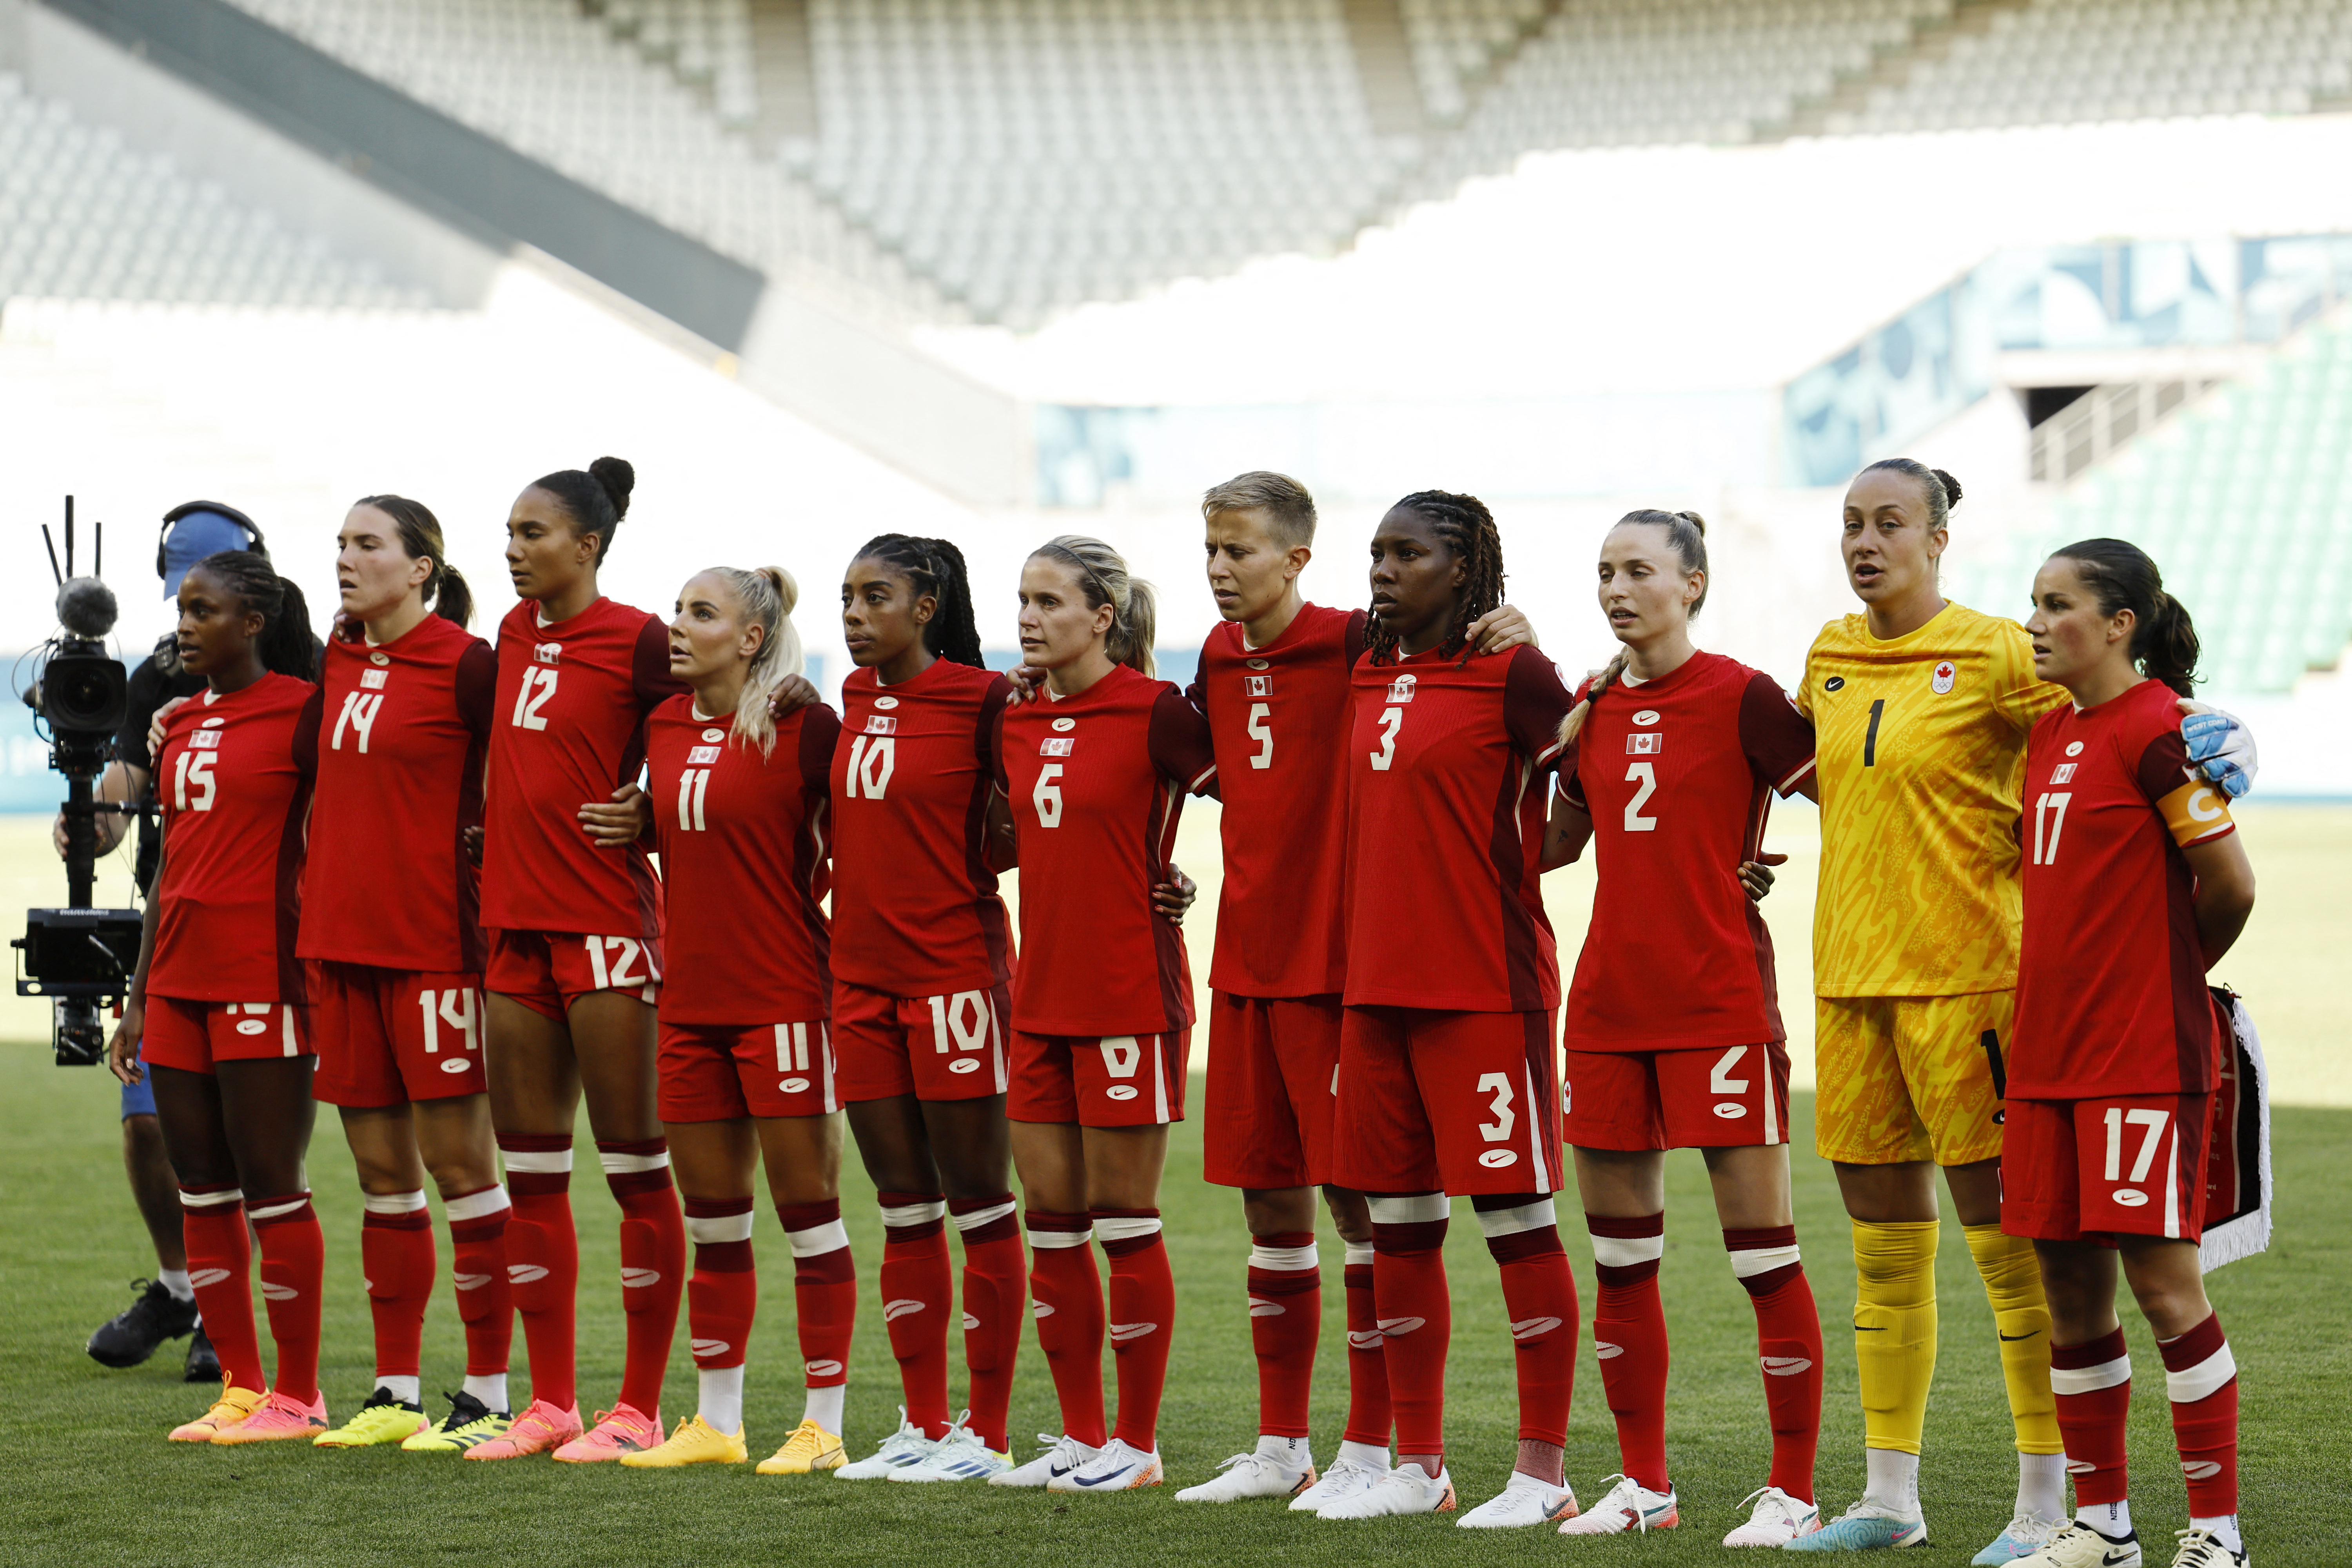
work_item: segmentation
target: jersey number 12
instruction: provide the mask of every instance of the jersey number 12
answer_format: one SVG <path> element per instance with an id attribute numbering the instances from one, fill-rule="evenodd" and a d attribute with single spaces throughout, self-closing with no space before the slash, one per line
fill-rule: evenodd
<path id="1" fill-rule="evenodd" d="M 545 731 L 548 721 L 540 711 L 556 692 L 560 670 L 530 667 L 522 670 L 522 678 L 511 720 L 513 726 L 537 731 Z"/>

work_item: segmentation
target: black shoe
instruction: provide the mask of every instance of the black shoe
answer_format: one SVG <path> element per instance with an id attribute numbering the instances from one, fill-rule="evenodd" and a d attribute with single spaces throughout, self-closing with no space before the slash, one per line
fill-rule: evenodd
<path id="1" fill-rule="evenodd" d="M 163 1342 L 190 1333 L 197 1323 L 197 1308 L 194 1301 L 180 1302 L 161 1282 L 137 1280 L 130 1287 L 138 1293 L 132 1304 L 93 1333 L 85 1347 L 91 1357 L 109 1368 L 126 1369 L 144 1363 Z"/>
<path id="2" fill-rule="evenodd" d="M 219 1384 L 223 1377 L 222 1367 L 217 1354 L 200 1321 L 194 1329 L 184 1368 L 184 1382 L 190 1384 Z"/>

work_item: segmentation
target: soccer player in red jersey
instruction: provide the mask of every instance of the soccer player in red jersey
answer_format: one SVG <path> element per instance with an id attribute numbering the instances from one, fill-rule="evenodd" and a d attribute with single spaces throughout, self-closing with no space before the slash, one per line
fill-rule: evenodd
<path id="1" fill-rule="evenodd" d="M 1531 647 L 1480 656 L 1468 645 L 1470 625 L 1499 604 L 1504 562 L 1491 513 L 1474 497 L 1426 490 L 1403 498 L 1384 515 L 1371 541 L 1372 639 L 1353 674 L 1346 896 L 1348 963 L 1332 1169 L 1339 1183 L 1369 1194 L 1375 1245 L 1375 1299 L 1397 1428 L 1400 1464 L 1370 1489 L 1323 1506 L 1320 1517 L 1349 1519 L 1452 1510 L 1455 1494 L 1444 1461 L 1444 1374 L 1452 1319 L 1441 1252 L 1451 1193 L 1470 1195 L 1498 1265 L 1516 1350 L 1520 1408 L 1518 1458 L 1507 1489 L 1461 1521 L 1475 1526 L 1538 1522 L 1573 1503 L 1561 1474 L 1578 1308 L 1549 1195 L 1560 1185 L 1559 1093 L 1554 1032 L 1559 989 L 1554 942 L 1538 889 L 1546 771 L 1561 750 L 1558 729 L 1572 705 L 1550 662 Z"/>
<path id="2" fill-rule="evenodd" d="M 1814 770 L 1812 727 L 1769 676 L 1694 646 L 1689 630 L 1709 590 L 1703 521 L 1696 513 L 1635 510 L 1606 535 L 1598 562 L 1599 605 L 1623 648 L 1587 688 L 1567 725 L 1576 749 L 1554 805 L 1546 868 L 1577 859 L 1593 843 L 1600 877 L 1589 930 L 1570 989 L 1564 1030 L 1567 1127 L 1600 1279 L 1592 1334 L 1621 1447 L 1622 1475 L 1603 1500 L 1561 1524 L 1562 1534 L 1612 1534 L 1673 1527 L 1679 1518 L 1664 1447 L 1668 1342 L 1657 1275 L 1664 1250 L 1664 1150 L 1702 1150 L 1735 1274 L 1750 1295 L 1773 1441 L 1772 1472 L 1727 1546 L 1776 1547 L 1819 1526 L 1812 1485 L 1822 1388 L 1821 1322 L 1795 1241 L 1787 1144 L 1789 1063 L 1778 1005 L 1771 941 L 1737 871 L 1758 857 L 1771 794 L 1806 790 Z"/>
<path id="3" fill-rule="evenodd" d="M 350 1423 L 316 1439 L 322 1447 L 397 1443 L 419 1451 L 459 1451 L 500 1435 L 511 1419 L 505 1382 L 513 1324 L 504 1242 L 509 1204 L 499 1178 L 483 1065 L 478 879 L 462 839 L 478 821 L 497 672 L 493 649 L 466 630 L 472 596 L 445 556 L 441 524 L 420 502 L 390 495 L 366 497 L 349 510 L 338 540 L 341 622 L 321 655 L 322 723 L 311 847 L 303 885 L 299 952 L 313 963 L 317 1098 L 339 1108 L 364 1196 L 361 1252 L 375 1330 L 376 1391 Z M 437 1265 L 424 1184 L 431 1173 L 452 1227 L 456 1299 L 468 1344 L 466 1383 L 443 1421 L 428 1426 L 421 1409 L 420 1342 Z"/>
<path id="4" fill-rule="evenodd" d="M 2199 645 L 2187 609 L 2165 592 L 2156 565 L 2131 543 L 2103 538 L 2066 546 L 2042 565 L 2027 626 L 2036 672 L 2073 698 L 2035 724 L 2027 745 L 2021 823 L 2023 931 L 2001 1171 L 2003 1229 L 2033 1241 L 2052 1316 L 2052 1383 L 2078 1504 L 2074 1521 L 2019 1568 L 2135 1568 L 2143 1561 L 2126 1500 L 2126 1432 L 2132 1368 L 2115 1306 L 2118 1264 L 2159 1343 L 2190 1515 L 2173 1568 L 2227 1568 L 2248 1561 L 2237 1515 L 2238 1369 L 2202 1285 L 2200 1251 L 2208 1140 L 2228 1028 L 2204 977 L 2239 938 L 2254 903 L 2254 879 L 2221 790 L 2191 764 L 2176 699 L 2189 696 Z"/>
<path id="5" fill-rule="evenodd" d="M 152 1071 L 163 1135 L 180 1189 L 192 1284 L 223 1366 L 223 1392 L 208 1412 L 172 1432 L 173 1441 L 234 1443 L 313 1437 L 329 1426 L 317 1380 L 324 1242 L 303 1176 L 313 1111 L 307 986 L 296 942 L 305 826 L 316 770 L 320 701 L 308 612 L 299 590 L 251 552 L 207 556 L 183 578 L 176 646 L 185 668 L 205 679 L 206 689 L 169 716 L 156 762 L 165 837 L 130 993 L 110 1050 L 111 1070 L 127 1084 Z M 260 1275 L 278 1363 L 275 1386 L 265 1378 L 250 1300 L 248 1217 L 262 1255 Z"/>
<path id="6" fill-rule="evenodd" d="M 1021 869 L 1021 963 L 1014 979 L 1013 1058 L 1008 1104 L 1013 1153 L 1025 1192 L 1038 1334 L 1059 1394 L 1064 1433 L 1034 1461 L 988 1478 L 992 1483 L 1078 1492 L 1160 1485 L 1157 1425 L 1175 1301 L 1158 1206 L 1169 1125 L 1182 1116 L 1192 1012 L 1190 969 L 1181 931 L 1155 911 L 1154 888 L 1166 879 L 1183 795 L 1210 789 L 1217 773 L 1206 722 L 1173 684 L 1152 679 L 1153 595 L 1104 542 L 1064 535 L 1044 544 L 1024 563 L 1019 626 L 1024 665 L 1045 672 L 1042 699 L 1007 709 L 1001 721 L 996 779 L 1012 802 Z M 1117 1428 L 1106 1433 L 1100 1356 L 1106 1326 L 1116 1353 L 1119 1398 Z M 1088 1241 L 1091 1234 L 1111 1259 L 1108 1320 Z"/>
<path id="7" fill-rule="evenodd" d="M 656 1005 L 661 972 L 662 889 L 641 844 L 599 848 L 583 821 L 635 779 L 643 760 L 646 715 L 687 689 L 669 673 L 669 635 L 660 618 L 601 596 L 597 572 L 628 505 L 635 476 L 627 462 L 603 457 L 590 469 L 552 472 L 521 491 L 507 521 L 509 572 L 521 601 L 501 622 L 483 835 L 482 921 L 492 938 L 487 970 L 490 1101 L 514 1204 L 508 1232 L 509 1275 L 530 1354 L 533 1400 L 503 1436 L 467 1450 L 466 1458 L 488 1461 L 548 1451 L 566 1461 L 607 1461 L 661 1442 L 659 1395 L 684 1285 L 686 1235 L 656 1105 Z M 573 1386 L 578 1248 L 569 1198 L 573 1121 L 583 1093 L 608 1184 L 620 1208 L 621 1288 L 627 1330 L 625 1373 L 616 1405 L 583 1435 Z"/>

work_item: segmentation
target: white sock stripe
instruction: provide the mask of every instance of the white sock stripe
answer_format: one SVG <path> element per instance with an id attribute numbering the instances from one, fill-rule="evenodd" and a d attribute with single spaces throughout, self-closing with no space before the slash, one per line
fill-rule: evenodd
<path id="1" fill-rule="evenodd" d="M 256 1222 L 276 1217 L 291 1213 L 308 1205 L 310 1201 L 310 1194 L 305 1192 L 286 1199 L 249 1211 L 249 1218 Z"/>
<path id="2" fill-rule="evenodd" d="M 711 1216 L 686 1216 L 685 1223 L 689 1238 L 698 1245 L 716 1245 L 749 1241 L 752 1238 L 755 1216 L 749 1209 L 740 1214 Z"/>
<path id="3" fill-rule="evenodd" d="M 1159 1233 L 1163 1226 L 1159 1217 L 1114 1216 L 1097 1220 L 1093 1227 L 1096 1237 L 1104 1243 L 1146 1237 Z"/>
<path id="4" fill-rule="evenodd" d="M 1599 1267 L 1625 1268 L 1663 1259 L 1664 1236 L 1626 1238 L 1593 1235 L 1591 1238 L 1594 1260 Z"/>
<path id="5" fill-rule="evenodd" d="M 815 1226 L 787 1232 L 787 1239 L 794 1258 L 820 1256 L 846 1247 L 849 1244 L 845 1222 L 836 1219 Z"/>
<path id="6" fill-rule="evenodd" d="M 950 1216 L 953 1226 L 960 1232 L 967 1232 L 996 1222 L 1013 1214 L 1015 1208 L 1015 1203 L 1009 1198 L 1005 1202 L 982 1209 Z"/>
<path id="7" fill-rule="evenodd" d="M 2053 1393 L 2072 1395 L 2091 1393 L 2127 1384 L 2131 1377 L 2131 1363 L 2127 1355 L 2095 1366 L 2067 1369 L 2053 1367 L 2050 1373 Z"/>
<path id="8" fill-rule="evenodd" d="M 501 1151 L 502 1162 L 507 1173 L 570 1173 L 573 1168 L 574 1154 L 571 1148 L 554 1151 Z"/>
<path id="9" fill-rule="evenodd" d="M 1744 1279 L 1789 1265 L 1801 1262 L 1800 1248 L 1795 1243 L 1782 1247 L 1738 1250 L 1730 1253 L 1731 1266 L 1736 1277 Z"/>
<path id="10" fill-rule="evenodd" d="M 1377 1255 L 1373 1247 L 1368 1245 L 1360 1246 L 1349 1242 L 1345 1247 L 1344 1267 L 1371 1266 Z"/>
<path id="11" fill-rule="evenodd" d="M 667 1169 L 670 1163 L 668 1152 L 665 1149 L 653 1153 L 644 1154 L 600 1151 L 598 1158 L 603 1170 L 608 1175 L 636 1173 Z"/>
<path id="12" fill-rule="evenodd" d="M 1440 1192 L 1403 1196 L 1377 1196 L 1367 1199 L 1370 1220 L 1376 1225 L 1429 1223 L 1448 1218 L 1450 1215 L 1450 1201 L 1445 1194 Z"/>
<path id="13" fill-rule="evenodd" d="M 1027 1231 L 1028 1238 L 1032 1249 L 1059 1249 L 1084 1247 L 1089 1244 L 1093 1238 L 1092 1227 L 1081 1230 L 1049 1230 L 1031 1228 Z"/>
<path id="14" fill-rule="evenodd" d="M 909 1227 L 942 1219 L 947 1212 L 944 1201 L 932 1201 L 924 1203 L 897 1206 L 884 1205 L 879 1208 L 885 1226 L 894 1228 Z"/>
<path id="15" fill-rule="evenodd" d="M 2231 1347 L 2225 1342 L 2213 1354 L 2193 1367 L 2167 1373 L 2168 1395 L 2174 1404 L 2189 1404 L 2206 1398 L 2225 1385 L 2238 1374 Z"/>
<path id="16" fill-rule="evenodd" d="M 240 1189 L 232 1188 L 211 1192 L 194 1193 L 184 1190 L 180 1193 L 180 1201 L 185 1209 L 202 1209 L 243 1202 L 244 1194 Z"/>
<path id="17" fill-rule="evenodd" d="M 457 1223 L 484 1218 L 511 1207 L 505 1185 L 497 1185 L 446 1202 L 445 1212 L 450 1222 Z"/>
<path id="18" fill-rule="evenodd" d="M 363 1210 L 369 1214 L 396 1215 L 421 1212 L 426 1208 L 426 1196 L 421 1189 L 390 1194 L 363 1194 Z"/>
<path id="19" fill-rule="evenodd" d="M 1535 1203 L 1507 1209 L 1477 1211 L 1476 1216 L 1485 1237 L 1493 1238 L 1531 1231 L 1558 1224 L 1554 1199 L 1547 1196 Z"/>
<path id="20" fill-rule="evenodd" d="M 1318 1245 L 1311 1242 L 1300 1247 L 1274 1247 L 1254 1244 L 1249 1258 L 1249 1267 L 1266 1270 L 1302 1271 L 1320 1268 Z"/>

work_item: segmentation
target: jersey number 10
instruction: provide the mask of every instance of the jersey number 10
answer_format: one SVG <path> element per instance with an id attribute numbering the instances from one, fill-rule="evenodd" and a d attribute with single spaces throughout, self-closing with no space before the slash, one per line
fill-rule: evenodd
<path id="1" fill-rule="evenodd" d="M 865 798 L 878 801 L 885 799 L 887 788 L 895 769 L 895 738 L 886 735 L 858 735 L 853 739 L 846 772 L 845 783 L 846 799 Z"/>

